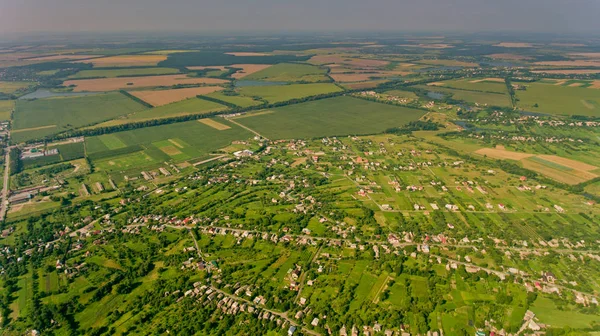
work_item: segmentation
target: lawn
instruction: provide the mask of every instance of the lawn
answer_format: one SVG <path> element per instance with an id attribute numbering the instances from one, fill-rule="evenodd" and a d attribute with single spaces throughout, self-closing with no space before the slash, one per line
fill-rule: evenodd
<path id="1" fill-rule="evenodd" d="M 103 77 L 107 78 L 122 77 L 136 76 L 149 75 L 156 75 L 175 74 L 180 73 L 178 69 L 171 68 L 157 67 L 150 67 L 148 68 L 134 68 L 112 69 L 84 70 L 78 72 L 68 77 L 72 79 L 94 78 Z"/>
<path id="2" fill-rule="evenodd" d="M 302 64 L 280 63 L 244 77 L 244 80 L 265 80 L 270 81 L 293 82 L 303 81 L 307 82 L 328 81 L 328 77 L 325 76 L 326 72 L 326 69 L 322 69 L 316 66 L 306 64 Z"/>
<path id="3" fill-rule="evenodd" d="M 13 111 L 15 103 L 11 100 L 0 100 L 0 120 L 10 120 L 12 111 Z"/>
<path id="4" fill-rule="evenodd" d="M 411 121 L 417 120 L 424 115 L 424 111 L 402 107 L 382 104 L 351 97 L 343 96 L 298 104 L 272 109 L 272 113 L 265 113 L 236 119 L 236 121 L 252 129 L 269 138 L 275 139 L 298 138 L 311 138 L 324 136 L 370 134 L 382 132 L 389 128 L 403 125 Z"/>
<path id="5" fill-rule="evenodd" d="M 526 83 L 526 90 L 517 90 L 516 95 L 518 99 L 517 105 L 525 111 L 536 112 L 559 115 L 573 115 L 596 116 L 600 115 L 600 90 L 596 89 L 578 87 L 574 87 L 537 83 Z"/>
<path id="6" fill-rule="evenodd" d="M 18 100 L 15 107 L 12 140 L 16 143 L 37 138 L 82 126 L 99 122 L 142 110 L 146 108 L 141 104 L 120 93 L 111 93 L 71 98 L 55 98 L 32 100 Z"/>
<path id="7" fill-rule="evenodd" d="M 251 97 L 259 97 L 271 103 L 281 102 L 306 97 L 342 91 L 343 90 L 331 83 L 316 83 L 314 84 L 298 84 L 274 86 L 248 86 L 240 88 L 239 92 L 243 95 Z"/>

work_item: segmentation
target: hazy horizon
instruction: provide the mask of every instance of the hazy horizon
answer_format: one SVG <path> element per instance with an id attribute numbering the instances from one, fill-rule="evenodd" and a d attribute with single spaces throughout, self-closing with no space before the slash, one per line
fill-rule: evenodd
<path id="1" fill-rule="evenodd" d="M 79 32 L 201 32 L 205 33 L 244 32 L 264 32 L 279 33 L 325 31 L 336 32 L 347 31 L 484 32 L 514 32 L 583 33 L 600 31 L 600 22 L 595 17 L 600 11 L 600 2 L 583 0 L 564 1 L 560 0 L 507 0 L 503 1 L 487 0 L 459 0 L 450 2 L 443 0 L 422 0 L 417 2 L 401 0 L 374 0 L 369 2 L 353 0 L 334 0 L 326 1 L 306 0 L 301 2 L 266 0 L 247 2 L 228 0 L 213 2 L 185 0 L 162 1 L 156 0 L 106 0 L 101 2 L 86 0 L 59 0 L 53 1 L 29 0 L 17 1 L 0 0 L 0 33 L 9 34 Z"/>

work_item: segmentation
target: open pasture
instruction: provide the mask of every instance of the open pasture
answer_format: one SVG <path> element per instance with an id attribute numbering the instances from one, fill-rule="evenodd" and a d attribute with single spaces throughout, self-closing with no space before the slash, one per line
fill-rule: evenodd
<path id="1" fill-rule="evenodd" d="M 106 69 L 84 70 L 80 71 L 75 74 L 67 77 L 71 79 L 96 78 L 112 78 L 117 77 L 136 76 L 159 75 L 174 74 L 179 73 L 178 69 L 171 68 L 153 67 L 148 68 L 134 68 L 112 69 Z"/>
<path id="2" fill-rule="evenodd" d="M 64 86 L 74 86 L 74 92 L 89 91 L 110 91 L 122 89 L 127 89 L 149 87 L 168 87 L 178 85 L 214 84 L 222 84 L 228 82 L 222 79 L 210 78 L 188 77 L 184 74 L 176 75 L 149 76 L 137 77 L 125 77 L 109 78 L 91 79 L 69 80 L 63 83 Z"/>
<path id="3" fill-rule="evenodd" d="M 156 66 L 158 63 L 167 59 L 167 55 L 120 55 L 116 56 L 113 56 L 97 58 L 93 59 L 74 61 L 80 63 L 91 63 L 95 67 L 116 67 L 139 66 Z"/>
<path id="4" fill-rule="evenodd" d="M 217 86 L 207 86 L 205 87 L 199 87 L 164 90 L 154 90 L 132 91 L 128 92 L 132 95 L 156 107 L 195 97 L 198 95 L 205 95 L 224 89 Z"/>
<path id="5" fill-rule="evenodd" d="M 556 85 L 540 83 L 526 83 L 526 90 L 517 90 L 516 95 L 518 99 L 518 106 L 524 110 L 534 112 L 538 112 L 557 115 L 573 115 L 598 116 L 600 112 L 600 90 L 590 88 Z"/>
<path id="6" fill-rule="evenodd" d="M 326 81 L 329 79 L 325 76 L 326 70 L 313 65 L 303 64 L 280 63 L 269 67 L 260 71 L 245 76 L 245 79 L 250 80 L 261 80 L 287 82 L 295 82 L 299 81 L 308 82 Z"/>
<path id="7" fill-rule="evenodd" d="M 100 122 L 146 109 L 143 105 L 119 93 L 102 94 L 83 96 L 72 98 L 55 98 L 32 100 L 17 100 L 14 114 L 13 129 L 17 131 L 12 136 L 13 141 L 18 142 L 38 138 L 70 129 Z"/>
<path id="8" fill-rule="evenodd" d="M 411 121 L 417 120 L 424 115 L 424 111 L 382 104 L 345 96 L 309 102 L 272 109 L 273 113 L 244 117 L 236 121 L 272 139 L 311 138 L 325 136 L 378 133 L 392 127 L 399 126 Z"/>
<path id="9" fill-rule="evenodd" d="M 297 84 L 274 86 L 249 86 L 240 88 L 239 91 L 242 95 L 252 97 L 259 97 L 271 103 L 286 101 L 294 99 L 342 91 L 343 90 L 333 84 L 327 83 L 316 83 L 312 84 Z"/>

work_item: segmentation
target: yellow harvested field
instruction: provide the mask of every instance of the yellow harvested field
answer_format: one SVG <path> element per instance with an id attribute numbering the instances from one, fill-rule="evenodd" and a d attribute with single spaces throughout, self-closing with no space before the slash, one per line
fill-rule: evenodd
<path id="1" fill-rule="evenodd" d="M 591 171 L 597 169 L 598 167 L 578 161 L 565 158 L 553 155 L 538 155 L 536 156 L 545 160 L 573 169 L 583 171 Z"/>
<path id="2" fill-rule="evenodd" d="M 148 87 L 171 86 L 182 84 L 222 84 L 229 81 L 213 78 L 204 78 L 188 77 L 184 74 L 178 74 L 176 75 L 148 76 L 136 77 L 127 77 L 105 78 L 93 79 L 71 80 L 65 81 L 62 85 L 67 86 L 75 85 L 74 92 L 89 91 L 110 91 L 122 89 L 126 89 Z"/>
<path id="3" fill-rule="evenodd" d="M 214 86 L 206 86 L 204 87 L 198 87 L 177 89 L 161 90 L 129 91 L 130 94 L 156 107 L 168 104 L 197 96 L 198 95 L 203 95 L 224 89 L 222 87 Z"/>
<path id="4" fill-rule="evenodd" d="M 496 159 L 505 159 L 516 160 L 518 161 L 535 155 L 531 154 L 509 151 L 503 149 L 491 148 L 483 148 L 473 152 L 482 156 L 484 155 Z"/>
<path id="5" fill-rule="evenodd" d="M 537 73 L 558 74 L 593 74 L 600 73 L 600 69 L 581 69 L 579 70 L 572 69 L 568 70 L 534 70 L 530 72 Z"/>
<path id="6" fill-rule="evenodd" d="M 186 68 L 190 70 L 198 70 L 213 69 L 217 69 L 222 71 L 226 70 L 226 67 L 224 66 L 190 66 Z"/>
<path id="7" fill-rule="evenodd" d="M 223 124 L 211 119 L 199 119 L 198 121 L 206 125 L 218 130 L 223 130 L 230 129 L 231 127 L 227 125 Z"/>
<path id="8" fill-rule="evenodd" d="M 597 177 L 595 174 L 585 171 L 574 170 L 570 171 L 564 171 L 552 168 L 541 163 L 526 159 L 522 161 L 524 168 L 532 170 L 562 183 L 570 184 L 572 185 L 581 183 Z"/>
<path id="9" fill-rule="evenodd" d="M 499 47 L 514 48 L 529 48 L 533 47 L 533 44 L 529 43 L 515 42 L 502 42 L 500 43 L 493 46 L 495 46 Z"/>
<path id="10" fill-rule="evenodd" d="M 65 54 L 61 55 L 58 55 L 44 56 L 32 58 L 28 58 L 27 60 L 34 61 L 43 61 L 64 60 L 78 60 L 94 58 L 100 57 L 102 55 L 76 55 Z"/>
<path id="11" fill-rule="evenodd" d="M 271 66 L 272 65 L 264 64 L 233 64 L 235 65 L 231 65 L 231 67 L 236 68 L 240 68 L 243 70 L 238 71 L 231 76 L 236 79 L 240 79 L 254 73 L 265 69 Z"/>
<path id="12" fill-rule="evenodd" d="M 228 52 L 224 54 L 226 54 L 236 56 L 267 56 L 270 55 L 265 53 L 249 52 Z"/>
<path id="13" fill-rule="evenodd" d="M 600 67 L 600 61 L 596 60 L 573 60 L 571 61 L 554 61 L 538 62 L 534 63 L 537 65 L 552 66 L 559 66 L 572 67 L 570 66 L 579 67 Z"/>
<path id="14" fill-rule="evenodd" d="M 571 53 L 567 55 L 573 57 L 594 58 L 600 58 L 600 52 L 586 52 L 582 53 Z"/>
<path id="15" fill-rule="evenodd" d="M 115 56 L 104 57 L 87 60 L 80 60 L 75 62 L 80 63 L 90 63 L 98 67 L 112 67 L 143 66 L 154 66 L 158 64 L 158 63 L 167 59 L 167 55 L 121 55 Z"/>

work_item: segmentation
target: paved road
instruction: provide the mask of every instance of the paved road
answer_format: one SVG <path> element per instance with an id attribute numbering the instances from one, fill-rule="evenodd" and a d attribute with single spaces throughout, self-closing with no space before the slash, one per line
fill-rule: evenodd
<path id="1" fill-rule="evenodd" d="M 7 210 L 8 200 L 9 175 L 10 155 L 10 148 L 12 148 L 7 146 L 5 156 L 5 166 L 3 184 L 0 202 L 1 202 L 0 209 L 0 221 L 4 220 L 5 215 Z"/>

